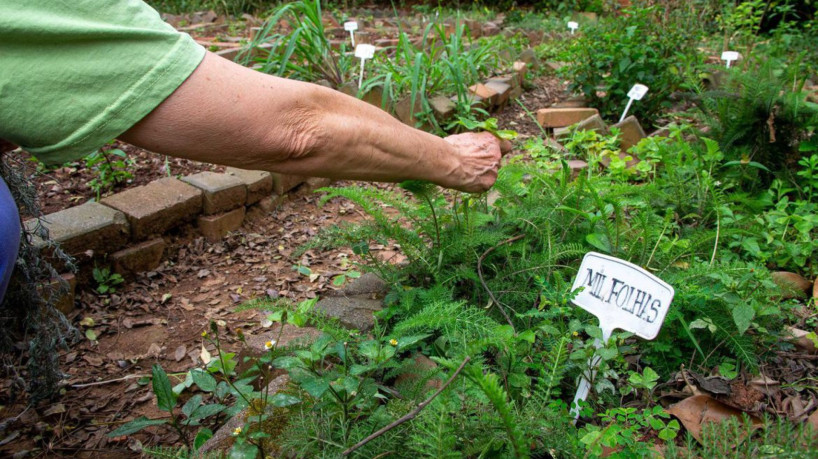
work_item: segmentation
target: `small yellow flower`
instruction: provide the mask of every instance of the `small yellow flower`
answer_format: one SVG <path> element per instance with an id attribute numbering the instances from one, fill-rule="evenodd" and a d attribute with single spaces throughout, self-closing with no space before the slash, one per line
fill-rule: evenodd
<path id="1" fill-rule="evenodd" d="M 272 349 L 276 342 L 275 340 L 273 340 L 265 342 L 264 348 L 268 350 Z"/>
<path id="2" fill-rule="evenodd" d="M 233 436 L 237 436 L 241 434 L 242 432 L 242 427 L 236 427 L 233 432 Z"/>
<path id="3" fill-rule="evenodd" d="M 575 331 L 572 333 L 573 337 L 578 337 L 579 335 L 580 334 L 576 331 Z"/>
<path id="4" fill-rule="evenodd" d="M 394 338 L 389 341 L 389 342 L 392 346 L 396 346 L 398 345 L 398 341 Z"/>

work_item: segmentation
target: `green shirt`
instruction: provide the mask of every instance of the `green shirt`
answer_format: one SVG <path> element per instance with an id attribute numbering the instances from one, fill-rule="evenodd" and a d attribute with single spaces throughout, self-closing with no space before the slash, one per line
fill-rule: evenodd
<path id="1" fill-rule="evenodd" d="M 94 151 L 127 130 L 149 113 L 185 81 L 202 60 L 205 52 L 189 35 L 180 33 L 162 21 L 158 13 L 140 0 L 0 0 L 0 137 L 16 143 L 47 163 L 59 163 L 76 159 Z"/>

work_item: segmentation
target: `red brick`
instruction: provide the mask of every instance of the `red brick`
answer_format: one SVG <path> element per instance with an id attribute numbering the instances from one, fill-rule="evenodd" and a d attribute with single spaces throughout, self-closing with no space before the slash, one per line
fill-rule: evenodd
<path id="1" fill-rule="evenodd" d="M 537 120 L 541 126 L 554 128 L 557 127 L 566 127 L 580 122 L 594 115 L 598 115 L 598 110 L 594 108 L 546 108 L 537 111 Z"/>

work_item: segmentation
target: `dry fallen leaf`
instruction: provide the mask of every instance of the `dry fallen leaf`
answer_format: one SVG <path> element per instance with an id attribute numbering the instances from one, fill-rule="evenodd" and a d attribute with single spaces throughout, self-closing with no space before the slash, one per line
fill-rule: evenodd
<path id="1" fill-rule="evenodd" d="M 728 406 L 707 395 L 703 394 L 690 397 L 670 407 L 667 412 L 679 419 L 684 426 L 697 441 L 702 442 L 702 432 L 704 423 L 713 422 L 719 423 L 734 417 L 741 419 L 744 412 Z M 749 415 L 754 428 L 760 428 L 763 424 L 761 420 L 755 416 Z M 737 438 L 736 443 L 740 442 L 743 438 Z"/>
<path id="2" fill-rule="evenodd" d="M 201 348 L 200 357 L 200 358 L 205 365 L 209 364 L 212 359 L 212 357 L 203 344 Z"/>

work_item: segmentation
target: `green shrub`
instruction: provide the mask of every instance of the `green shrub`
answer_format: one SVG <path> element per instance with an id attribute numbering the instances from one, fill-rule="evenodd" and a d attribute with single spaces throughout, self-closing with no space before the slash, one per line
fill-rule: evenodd
<path id="1" fill-rule="evenodd" d="M 609 120 L 618 120 L 626 104 L 628 91 L 636 82 L 650 87 L 648 94 L 631 108 L 630 113 L 637 116 L 644 125 L 653 126 L 662 111 L 671 105 L 670 95 L 685 86 L 688 74 L 702 62 L 702 57 L 695 47 L 696 36 L 669 20 L 664 22 L 657 7 L 635 7 L 625 11 L 623 15 L 609 18 L 583 30 L 582 34 L 565 51 L 561 60 L 569 63 L 561 71 L 570 82 L 570 90 L 583 94 L 593 107 L 598 108 L 603 117 Z"/>

